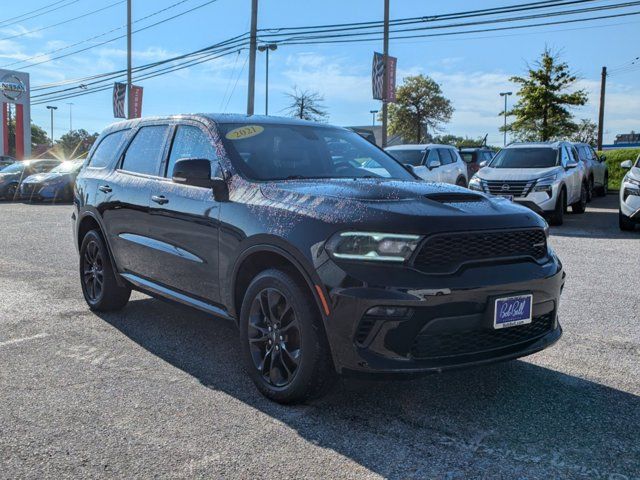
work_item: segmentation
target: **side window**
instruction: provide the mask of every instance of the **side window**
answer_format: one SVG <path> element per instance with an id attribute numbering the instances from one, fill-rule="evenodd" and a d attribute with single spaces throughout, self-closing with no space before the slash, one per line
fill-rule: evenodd
<path id="1" fill-rule="evenodd" d="M 428 151 L 428 155 L 426 159 L 426 164 L 428 167 L 436 160 L 441 162 L 441 161 L 438 154 L 437 149 L 431 149 Z"/>
<path id="2" fill-rule="evenodd" d="M 442 165 L 444 165 L 452 163 L 452 158 L 449 149 L 438 149 L 438 151 L 440 159 Z"/>
<path id="3" fill-rule="evenodd" d="M 571 161 L 575 162 L 573 163 L 578 163 L 580 160 L 579 156 L 575 148 L 570 146 L 567 148 L 569 149 Z"/>
<path id="4" fill-rule="evenodd" d="M 115 154 L 122 143 L 128 130 L 121 130 L 108 135 L 102 139 L 94 151 L 89 161 L 89 167 L 102 168 L 108 165 L 114 158 Z"/>
<path id="5" fill-rule="evenodd" d="M 566 146 L 563 145 L 561 148 L 561 160 L 562 166 L 566 167 L 568 163 L 570 163 L 571 162 L 569 154 Z"/>
<path id="6" fill-rule="evenodd" d="M 588 149 L 590 156 L 593 161 L 599 161 L 599 158 L 596 152 L 592 147 L 588 147 Z"/>
<path id="7" fill-rule="evenodd" d="M 217 160 L 216 152 L 208 136 L 198 127 L 186 125 L 180 125 L 177 129 L 173 142 L 169 159 L 165 173 L 165 177 L 171 177 L 176 162 L 181 159 L 188 158 L 193 158 L 213 160 Z"/>
<path id="8" fill-rule="evenodd" d="M 127 150 L 121 168 L 127 171 L 151 175 L 157 175 L 162 156 L 169 127 L 164 125 L 152 126 L 142 127 L 137 133 Z"/>

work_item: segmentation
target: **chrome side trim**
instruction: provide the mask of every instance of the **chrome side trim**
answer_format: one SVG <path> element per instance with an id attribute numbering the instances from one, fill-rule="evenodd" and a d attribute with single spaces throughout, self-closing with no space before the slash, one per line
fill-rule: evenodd
<path id="1" fill-rule="evenodd" d="M 121 276 L 135 286 L 141 289 L 161 296 L 214 315 L 223 318 L 233 320 L 227 311 L 222 308 L 214 306 L 200 300 L 195 299 L 181 293 L 176 292 L 168 288 L 137 276 L 129 273 L 122 273 Z"/>
<path id="2" fill-rule="evenodd" d="M 173 255 L 178 256 L 184 259 L 198 263 L 204 263 L 204 260 L 194 254 L 174 245 L 148 237 L 130 233 L 120 233 L 118 236 L 123 239 L 137 244 Z"/>

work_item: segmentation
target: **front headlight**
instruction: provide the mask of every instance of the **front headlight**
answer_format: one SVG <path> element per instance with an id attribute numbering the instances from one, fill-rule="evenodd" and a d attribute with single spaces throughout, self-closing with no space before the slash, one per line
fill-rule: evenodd
<path id="1" fill-rule="evenodd" d="M 392 262 L 404 262 L 410 257 L 422 237 L 418 235 L 398 234 L 371 232 L 343 232 L 333 236 L 326 244 L 326 249 L 333 258 L 347 260 L 358 260 Z"/>
<path id="2" fill-rule="evenodd" d="M 482 182 L 480 178 L 476 175 L 474 175 L 470 180 L 468 185 L 469 189 L 481 191 L 483 190 L 482 186 Z"/>
<path id="3" fill-rule="evenodd" d="M 537 180 L 536 185 L 537 186 L 547 186 L 551 185 L 557 180 L 558 176 L 558 173 L 543 177 Z"/>
<path id="4" fill-rule="evenodd" d="M 623 179 L 625 183 L 626 182 L 631 183 L 632 185 L 639 186 L 640 188 L 640 180 L 637 180 L 629 175 L 628 175 Z"/>

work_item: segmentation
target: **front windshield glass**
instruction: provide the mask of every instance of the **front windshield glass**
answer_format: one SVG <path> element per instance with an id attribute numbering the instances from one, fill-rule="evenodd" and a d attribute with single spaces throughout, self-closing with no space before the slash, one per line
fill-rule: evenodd
<path id="1" fill-rule="evenodd" d="M 397 162 L 356 133 L 346 130 L 324 126 L 312 126 L 277 124 L 219 124 L 222 141 L 229 156 L 241 173 L 250 179 L 260 181 L 291 179 L 324 178 L 389 178 L 407 180 L 413 180 L 412 176 Z"/>
<path id="2" fill-rule="evenodd" d="M 21 162 L 17 162 L 0 169 L 0 173 L 18 173 L 23 171 L 25 167 L 25 165 Z"/>
<path id="3" fill-rule="evenodd" d="M 408 149 L 404 150 L 396 149 L 386 151 L 391 155 L 397 160 L 403 164 L 408 165 L 417 166 L 421 165 L 424 155 L 424 150 Z"/>
<path id="4" fill-rule="evenodd" d="M 82 166 L 82 162 L 72 161 L 65 161 L 51 170 L 50 173 L 73 173 L 79 170 Z"/>
<path id="5" fill-rule="evenodd" d="M 519 147 L 517 148 L 509 148 L 501 150 L 490 163 L 490 167 L 495 168 L 549 168 L 559 165 L 558 150 L 551 148 L 531 147 L 533 148 Z"/>

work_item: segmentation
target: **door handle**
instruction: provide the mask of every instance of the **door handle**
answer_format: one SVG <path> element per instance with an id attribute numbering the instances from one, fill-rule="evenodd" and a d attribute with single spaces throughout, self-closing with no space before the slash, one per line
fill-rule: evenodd
<path id="1" fill-rule="evenodd" d="M 157 195 L 152 195 L 151 198 L 151 200 L 158 204 L 163 205 L 169 202 L 169 198 L 168 200 L 165 196 Z"/>
<path id="2" fill-rule="evenodd" d="M 112 192 L 112 188 L 110 186 L 106 185 L 101 185 L 97 188 L 101 191 L 105 193 L 109 193 Z"/>

